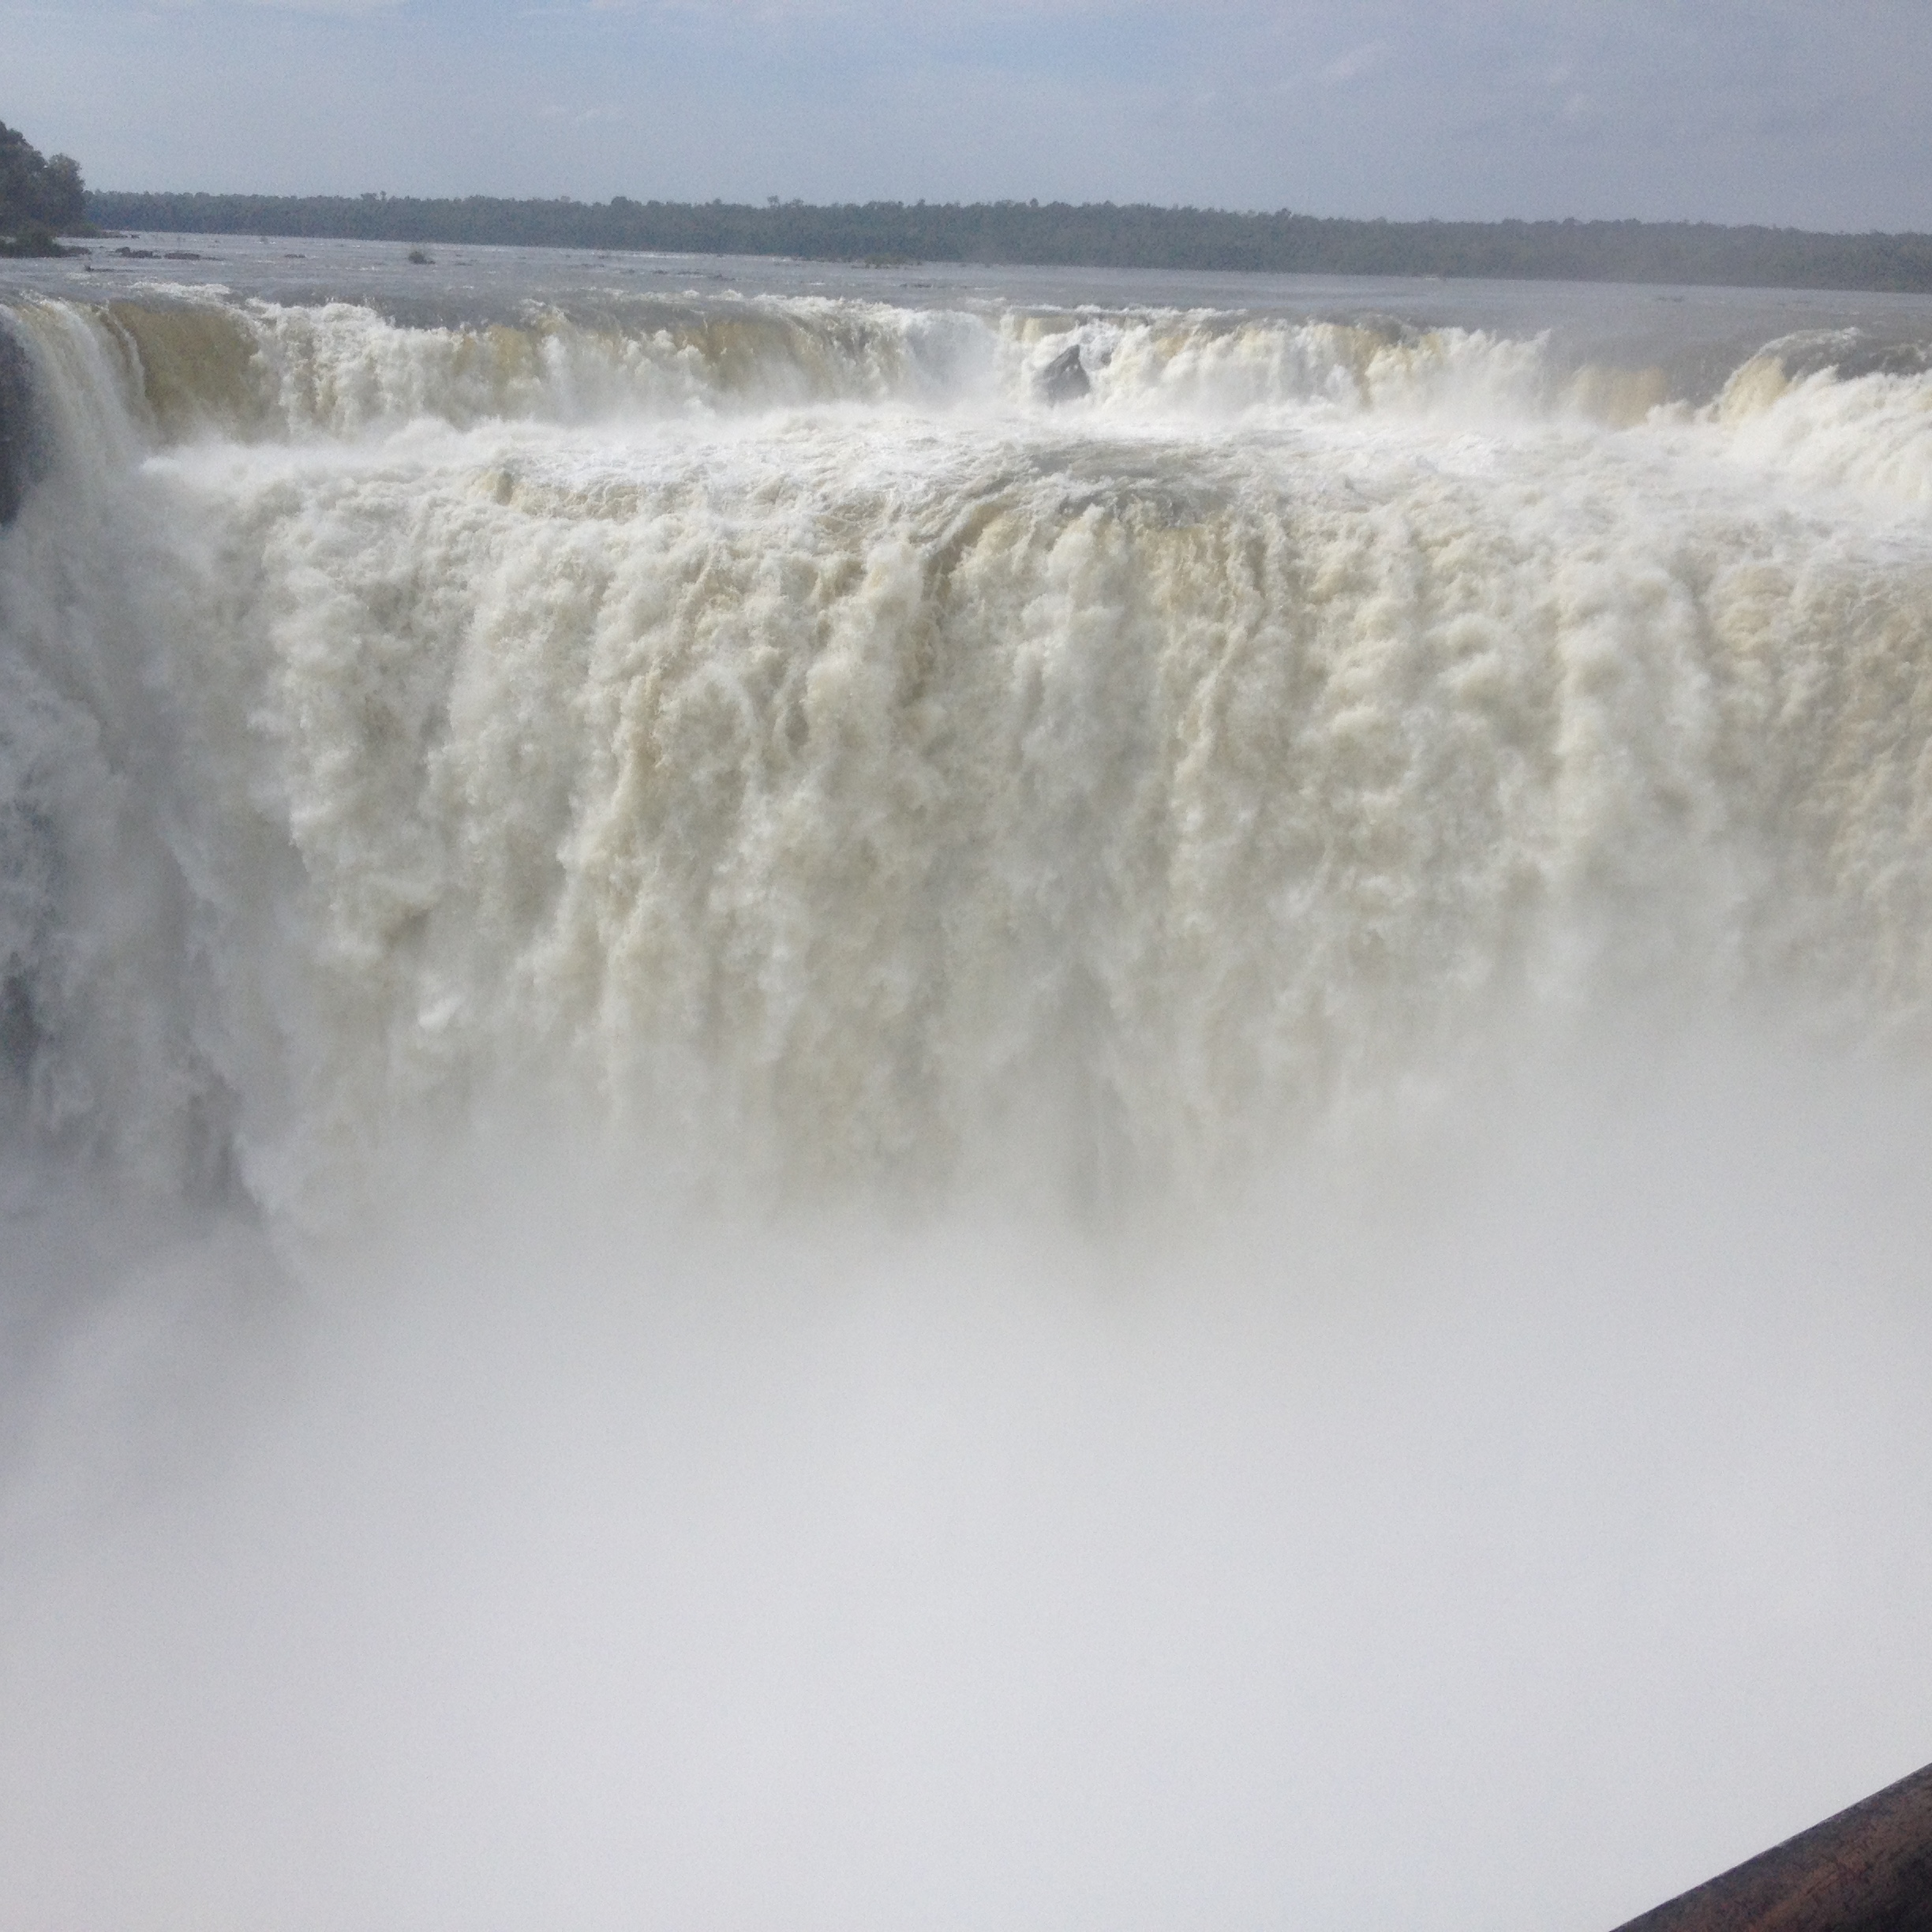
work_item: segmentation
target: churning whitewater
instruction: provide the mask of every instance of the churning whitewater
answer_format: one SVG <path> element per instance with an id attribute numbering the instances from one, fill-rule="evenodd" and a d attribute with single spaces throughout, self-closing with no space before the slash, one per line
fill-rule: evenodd
<path id="1" fill-rule="evenodd" d="M 134 258 L 7 267 L 0 335 L 0 1932 L 1601 1932 L 1924 1761 L 1932 1550 L 1932 303 L 1867 298 L 665 262 L 199 239 L 164 284 Z"/>
<path id="2" fill-rule="evenodd" d="M 1907 356 L 1859 374 L 1854 336 L 1771 343 L 1702 406 L 1668 396 L 1662 370 L 1561 367 L 1547 337 L 1198 313 L 978 314 L 777 296 L 646 304 L 470 326 L 407 326 L 344 301 L 305 307 L 164 288 L 112 303 L 26 301 L 8 312 L 11 519 L 0 549 L 0 793 L 9 1065 L 32 1129 L 167 1191 L 228 1173 L 271 1211 L 323 1216 L 432 1125 L 519 1095 L 636 1134 L 691 1178 L 925 1189 L 1040 1171 L 1095 1199 L 1210 1183 L 1282 1137 L 1427 1091 L 1473 1053 L 1612 1002 L 1693 1009 L 1772 998 L 1863 1040 L 1921 1036 L 1932 957 L 1932 376 Z"/>

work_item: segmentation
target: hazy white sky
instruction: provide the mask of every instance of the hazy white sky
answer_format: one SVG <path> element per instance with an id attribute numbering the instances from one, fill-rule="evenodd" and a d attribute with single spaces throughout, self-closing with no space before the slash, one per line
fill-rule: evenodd
<path id="1" fill-rule="evenodd" d="M 728 199 L 1112 198 L 1356 215 L 1698 217 L 1842 228 L 1932 228 L 1932 6 L 1925 0 L 974 0 L 939 7 L 869 0 L 0 0 L 0 114 L 44 149 L 73 152 L 95 186 Z"/>

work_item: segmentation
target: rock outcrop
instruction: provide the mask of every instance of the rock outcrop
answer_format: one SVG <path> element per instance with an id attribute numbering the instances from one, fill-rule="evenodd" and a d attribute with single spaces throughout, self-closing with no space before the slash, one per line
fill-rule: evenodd
<path id="1" fill-rule="evenodd" d="M 1058 355 L 1040 372 L 1038 380 L 1039 391 L 1044 401 L 1054 404 L 1082 399 L 1090 394 L 1091 384 L 1084 364 L 1080 346 L 1076 343 Z"/>

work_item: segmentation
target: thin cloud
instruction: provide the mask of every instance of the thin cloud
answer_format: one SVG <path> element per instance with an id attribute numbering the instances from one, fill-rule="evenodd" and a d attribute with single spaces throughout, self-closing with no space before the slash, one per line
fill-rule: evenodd
<path id="1" fill-rule="evenodd" d="M 1318 79 L 1325 84 L 1332 86 L 1346 84 L 1372 73 L 1385 64 L 1391 51 L 1387 42 L 1378 40 L 1361 45 L 1346 52 L 1319 69 Z"/>

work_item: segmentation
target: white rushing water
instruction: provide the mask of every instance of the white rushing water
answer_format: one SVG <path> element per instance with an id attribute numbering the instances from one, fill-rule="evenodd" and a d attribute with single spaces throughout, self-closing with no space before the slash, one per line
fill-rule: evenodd
<path id="1" fill-rule="evenodd" d="M 1932 1755 L 1922 1605 L 1932 1599 L 1932 376 L 1908 328 L 1807 327 L 1687 380 L 1668 337 L 1606 356 L 1548 328 L 1178 305 L 897 303 L 796 290 L 376 306 L 152 284 L 107 301 L 20 294 L 0 321 L 0 964 L 7 1252 L 0 1391 L 0 1926 L 1607 1926 Z"/>

